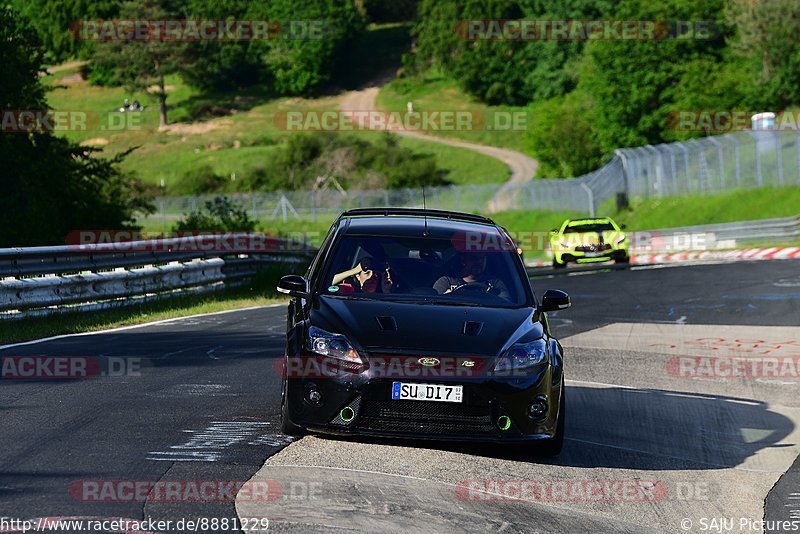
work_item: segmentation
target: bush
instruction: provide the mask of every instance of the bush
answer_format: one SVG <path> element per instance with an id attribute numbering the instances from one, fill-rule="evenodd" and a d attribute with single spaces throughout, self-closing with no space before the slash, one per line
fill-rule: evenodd
<path id="1" fill-rule="evenodd" d="M 602 152 L 593 139 L 592 123 L 588 117 L 591 107 L 590 98 L 579 90 L 564 96 L 560 96 L 531 106 L 532 120 L 525 139 L 528 148 L 538 159 L 540 166 L 537 175 L 547 177 L 575 177 L 594 170 L 601 164 Z"/>
<path id="2" fill-rule="evenodd" d="M 196 212 L 186 215 L 174 226 L 173 230 L 179 232 L 252 232 L 255 228 L 255 222 L 249 216 L 245 210 L 235 205 L 228 197 L 218 196 L 211 201 L 207 201 L 201 209 Z"/>
<path id="3" fill-rule="evenodd" d="M 177 194 L 196 195 L 194 194 L 214 193 L 224 191 L 229 183 L 226 177 L 216 174 L 211 166 L 206 164 L 196 169 L 186 171 L 176 183 L 173 192 Z"/>

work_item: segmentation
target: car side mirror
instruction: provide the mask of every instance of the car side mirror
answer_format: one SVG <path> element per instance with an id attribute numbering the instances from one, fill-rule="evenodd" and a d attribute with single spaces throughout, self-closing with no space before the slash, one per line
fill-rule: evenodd
<path id="1" fill-rule="evenodd" d="M 544 312 L 556 311 L 566 309 L 571 306 L 571 301 L 569 295 L 563 291 L 555 289 L 550 289 L 545 292 L 542 298 L 540 309 Z"/>
<path id="2" fill-rule="evenodd" d="M 621 224 L 620 227 L 621 230 L 625 230 L 626 229 L 626 225 L 625 224 Z"/>
<path id="3" fill-rule="evenodd" d="M 299 275 L 287 275 L 280 278 L 277 288 L 278 292 L 295 297 L 308 297 L 307 288 L 307 283 L 304 277 Z"/>

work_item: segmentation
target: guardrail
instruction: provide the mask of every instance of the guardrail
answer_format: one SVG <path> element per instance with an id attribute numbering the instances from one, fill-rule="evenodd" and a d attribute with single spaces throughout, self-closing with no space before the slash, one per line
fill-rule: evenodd
<path id="1" fill-rule="evenodd" d="M 119 243 L 0 249 L 0 320 L 53 314 L 65 311 L 81 311 L 111 308 L 182 294 L 212 291 L 238 284 L 272 264 L 302 265 L 310 261 L 316 251 L 305 243 L 255 234 L 226 234 Z"/>
<path id="2" fill-rule="evenodd" d="M 732 249 L 739 246 L 757 243 L 765 243 L 774 244 L 794 242 L 800 240 L 800 215 L 792 217 L 691 226 L 638 232 L 640 239 L 633 239 L 633 244 L 638 244 L 635 250 L 645 252 L 660 252 Z"/>

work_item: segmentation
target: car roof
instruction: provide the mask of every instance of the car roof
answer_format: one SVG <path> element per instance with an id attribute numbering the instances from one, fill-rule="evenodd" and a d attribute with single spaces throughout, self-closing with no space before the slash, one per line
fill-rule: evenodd
<path id="1" fill-rule="evenodd" d="M 428 236 L 434 238 L 451 238 L 454 233 L 463 232 L 497 233 L 500 229 L 492 220 L 482 216 L 452 211 L 408 208 L 365 208 L 346 211 L 336 220 L 344 235 L 368 235 L 421 236 L 427 231 Z"/>

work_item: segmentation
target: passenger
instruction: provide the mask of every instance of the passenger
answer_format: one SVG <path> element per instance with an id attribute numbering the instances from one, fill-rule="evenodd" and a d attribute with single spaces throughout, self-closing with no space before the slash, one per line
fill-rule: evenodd
<path id="1" fill-rule="evenodd" d="M 392 293 L 393 283 L 391 274 L 391 270 L 387 262 L 384 270 L 378 271 L 373 270 L 373 258 L 364 256 L 354 268 L 337 274 L 333 278 L 332 285 L 346 284 L 353 288 L 356 292 L 379 293 Z"/>

